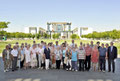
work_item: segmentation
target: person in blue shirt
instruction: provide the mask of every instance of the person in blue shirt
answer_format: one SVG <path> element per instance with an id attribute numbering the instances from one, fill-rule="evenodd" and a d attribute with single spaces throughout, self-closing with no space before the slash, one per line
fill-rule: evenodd
<path id="1" fill-rule="evenodd" d="M 106 47 L 105 49 L 103 42 L 101 46 L 99 49 L 99 58 L 100 70 L 101 71 L 105 72 L 105 63 L 106 61 L 105 60 L 107 56 L 107 52 Z"/>
<path id="2" fill-rule="evenodd" d="M 73 46 L 71 53 L 71 57 L 72 65 L 72 71 L 78 71 L 77 67 L 77 63 L 78 53 Z"/>

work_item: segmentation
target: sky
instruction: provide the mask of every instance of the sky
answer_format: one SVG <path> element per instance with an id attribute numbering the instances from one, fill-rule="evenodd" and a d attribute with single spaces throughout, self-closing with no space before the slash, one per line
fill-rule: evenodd
<path id="1" fill-rule="evenodd" d="M 109 31 L 115 29 L 120 29 L 120 0 L 0 0 L 0 21 L 12 22 L 7 26 L 9 26 L 7 29 L 8 32 L 22 32 L 27 27 L 42 27 L 46 29 L 47 27 L 47 22 L 72 22 L 72 29 L 76 28 L 77 27 L 91 27 L 95 31 L 101 32 L 102 31 Z"/>

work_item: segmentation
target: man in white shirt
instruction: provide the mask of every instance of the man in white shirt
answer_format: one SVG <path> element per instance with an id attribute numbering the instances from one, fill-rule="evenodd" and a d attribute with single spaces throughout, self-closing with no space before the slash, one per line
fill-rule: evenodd
<path id="1" fill-rule="evenodd" d="M 16 46 L 14 46 L 12 51 L 11 52 L 13 58 L 12 61 L 12 71 L 17 70 L 16 65 L 17 67 L 17 63 L 18 51 Z"/>

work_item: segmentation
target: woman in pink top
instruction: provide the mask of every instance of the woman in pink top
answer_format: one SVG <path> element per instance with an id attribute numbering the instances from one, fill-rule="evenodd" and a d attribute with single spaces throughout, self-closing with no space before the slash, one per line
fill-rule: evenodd
<path id="1" fill-rule="evenodd" d="M 98 45 L 95 45 L 92 50 L 91 55 L 91 59 L 94 72 L 95 70 L 96 72 L 96 68 L 99 58 L 99 52 L 97 46 Z"/>

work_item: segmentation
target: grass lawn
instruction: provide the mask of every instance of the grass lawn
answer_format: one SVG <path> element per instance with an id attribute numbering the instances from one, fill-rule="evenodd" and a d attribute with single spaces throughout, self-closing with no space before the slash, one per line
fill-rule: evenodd
<path id="1" fill-rule="evenodd" d="M 32 44 L 33 40 L 10 40 L 6 41 L 0 41 L 0 53 L 1 55 L 2 51 L 5 47 L 5 45 L 10 44 L 13 46 L 16 42 L 19 42 L 19 44 L 27 42 L 27 43 Z M 90 43 L 91 40 L 76 40 L 75 41 L 76 44 L 77 42 L 78 46 L 81 41 L 84 43 Z M 48 39 L 41 39 L 44 41 L 48 43 L 49 42 L 53 42 L 54 44 L 56 40 Z M 67 41 L 69 45 L 71 42 L 71 40 L 57 40 L 59 41 L 59 45 L 60 44 L 65 41 Z M 120 54 L 120 43 L 115 43 L 115 47 L 116 45 L 118 49 L 118 54 Z M 40 43 L 41 40 L 36 40 L 37 43 Z M 110 43 L 106 41 L 107 42 L 100 41 L 103 43 Z M 96 42 L 98 41 L 94 41 L 94 45 Z"/>

